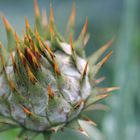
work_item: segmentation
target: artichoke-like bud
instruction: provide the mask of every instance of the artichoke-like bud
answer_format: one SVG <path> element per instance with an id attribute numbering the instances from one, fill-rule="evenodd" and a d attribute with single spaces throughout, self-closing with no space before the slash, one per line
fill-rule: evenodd
<path id="1" fill-rule="evenodd" d="M 108 59 L 112 53 L 111 51 L 107 56 L 97 63 L 99 58 L 107 49 L 111 45 L 112 41 L 109 42 L 91 56 L 87 58 L 85 54 L 84 48 L 88 40 L 89 36 L 86 32 L 87 28 L 87 18 L 81 33 L 77 40 L 73 41 L 75 14 L 75 8 L 73 8 L 67 28 L 66 39 L 61 36 L 55 27 L 52 7 L 50 7 L 50 18 L 48 23 L 44 13 L 42 18 L 36 0 L 35 1 L 35 29 L 34 31 L 30 28 L 28 20 L 26 18 L 26 29 L 23 39 L 19 38 L 16 32 L 14 32 L 11 26 L 5 17 L 3 17 L 3 21 L 6 28 L 8 40 L 8 50 L 4 49 L 0 44 L 0 117 L 0 131 L 18 127 L 21 128 L 21 132 L 17 137 L 26 137 L 27 139 L 31 139 L 35 136 L 41 133 L 44 134 L 45 140 L 50 139 L 52 132 L 57 131 L 65 127 L 73 128 L 85 133 L 86 131 L 81 128 L 79 120 L 83 120 L 88 123 L 95 124 L 94 122 L 89 119 L 82 116 L 83 112 L 96 109 L 96 102 L 108 96 L 107 92 L 117 89 L 116 87 L 112 88 L 102 88 L 95 86 L 103 79 L 95 79 L 96 74 L 102 66 Z M 97 107 L 101 108 L 98 103 Z"/>

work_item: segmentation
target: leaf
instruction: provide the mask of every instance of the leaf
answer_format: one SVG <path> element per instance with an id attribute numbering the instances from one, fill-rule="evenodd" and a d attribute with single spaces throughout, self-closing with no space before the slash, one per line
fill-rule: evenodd
<path id="1" fill-rule="evenodd" d="M 88 18 L 86 18 L 86 20 L 82 30 L 76 42 L 75 41 L 75 45 L 76 47 L 81 49 L 81 50 L 85 47 L 84 43 L 85 45 L 87 40 L 88 42 L 89 36 L 87 32 L 88 22 Z"/>
<path id="2" fill-rule="evenodd" d="M 96 76 L 96 75 L 100 69 L 106 62 L 110 57 L 112 55 L 112 51 L 106 55 L 100 62 L 93 66 L 93 68 L 91 70 L 90 74 L 91 78 Z"/>
<path id="3" fill-rule="evenodd" d="M 96 122 L 95 122 L 86 116 L 85 115 L 81 115 L 80 118 L 81 120 L 85 121 L 89 124 L 94 125 L 92 126 L 97 126 Z"/>
<path id="4" fill-rule="evenodd" d="M 40 133 L 37 132 L 24 129 L 21 129 L 21 130 L 18 135 L 17 138 L 17 140 L 32 140 Z"/>
<path id="5" fill-rule="evenodd" d="M 7 118 L 0 117 L 0 132 L 3 131 L 14 128 L 18 127 L 18 124 L 15 122 Z"/>
<path id="6" fill-rule="evenodd" d="M 79 130 L 81 128 L 78 121 L 76 120 L 74 120 L 70 122 L 67 126 L 69 128 L 76 129 L 74 130 Z"/>
<path id="7" fill-rule="evenodd" d="M 106 105 L 102 104 L 97 103 L 99 104 L 95 103 L 97 104 L 92 104 L 84 108 L 86 109 L 82 110 L 85 112 L 88 112 L 96 110 L 108 111 L 109 109 L 110 108 Z"/>
<path id="8" fill-rule="evenodd" d="M 87 137 L 89 137 L 87 133 L 83 130 L 78 120 L 72 120 L 74 121 L 70 122 L 70 124 L 68 124 L 67 128 L 69 128 L 73 129 L 78 132 Z M 92 125 L 95 124 L 94 122 L 89 119 L 85 118 L 83 119 L 85 119 L 87 123 L 91 124 L 92 122 Z"/>
<path id="9" fill-rule="evenodd" d="M 40 12 L 38 4 L 38 0 L 34 0 L 34 4 L 35 16 L 35 27 L 38 31 L 41 36 L 42 36 L 43 32 L 42 20 L 40 14 Z"/>
<path id="10" fill-rule="evenodd" d="M 111 95 L 112 94 L 108 94 L 108 93 L 113 91 L 116 90 L 120 89 L 120 87 L 109 87 L 101 88 L 98 87 L 94 88 L 94 89 L 87 100 L 85 104 L 85 108 L 86 108 L 98 101 L 103 99 Z"/>
<path id="11" fill-rule="evenodd" d="M 88 100 L 86 101 L 85 108 L 96 102 L 105 98 L 111 95 L 111 94 L 104 93 L 106 94 L 102 94 L 96 95 L 91 98 L 92 97 L 88 98 Z"/>
<path id="12" fill-rule="evenodd" d="M 45 132 L 43 133 L 44 139 L 45 140 L 51 140 L 52 132 Z"/>
<path id="13" fill-rule="evenodd" d="M 95 127 L 94 126 L 89 124 L 85 121 L 81 120 L 79 120 L 79 123 L 84 131 L 86 132 L 91 140 L 104 140 L 103 134 Z"/>
<path id="14" fill-rule="evenodd" d="M 74 36 L 75 22 L 76 12 L 75 4 L 73 3 L 71 15 L 70 14 L 69 20 L 67 24 L 66 33 L 65 34 L 67 42 L 68 41 L 69 41 L 70 36 L 74 37 L 72 36 Z"/>
<path id="15" fill-rule="evenodd" d="M 9 58 L 7 50 L 3 47 L 2 43 L 0 41 L 0 54 L 4 59 L 7 64 L 8 56 Z M 0 62 L 0 72 L 1 72 L 3 67 L 1 61 Z"/>
<path id="16" fill-rule="evenodd" d="M 113 39 L 109 41 L 95 52 L 90 56 L 89 55 L 88 61 L 90 65 L 95 65 L 96 63 L 102 55 L 111 45 L 114 40 L 115 39 Z"/>
<path id="17" fill-rule="evenodd" d="M 7 35 L 7 40 L 8 42 L 7 47 L 9 51 L 15 49 L 16 44 L 15 39 L 15 38 L 12 28 L 10 24 L 6 18 L 6 17 L 3 16 L 2 20 L 3 19 L 4 26 L 5 24 L 5 28 Z"/>

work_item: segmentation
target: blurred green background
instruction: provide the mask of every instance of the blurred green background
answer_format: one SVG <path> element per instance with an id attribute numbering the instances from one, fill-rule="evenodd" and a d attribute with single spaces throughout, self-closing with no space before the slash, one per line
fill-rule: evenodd
<path id="1" fill-rule="evenodd" d="M 107 99 L 105 102 L 111 109 L 107 112 L 98 111 L 87 114 L 93 118 L 98 125 L 97 128 L 102 132 L 100 133 L 96 128 L 93 132 L 95 136 L 95 140 L 140 140 L 140 73 L 140 0 L 75 0 L 77 12 L 76 21 L 76 37 L 80 32 L 87 16 L 89 20 L 89 25 L 88 30 L 91 37 L 86 49 L 87 54 L 90 55 L 93 51 L 97 49 L 109 40 L 115 37 L 115 40 L 112 49 L 114 53 L 111 58 L 100 72 L 99 76 L 106 76 L 106 81 L 101 84 L 101 86 L 119 86 L 122 88 L 118 91 L 113 93 L 113 96 Z M 34 22 L 34 17 L 33 0 L 0 0 L 0 15 L 5 15 L 16 30 L 22 37 L 22 30 L 25 26 L 25 17 L 29 17 L 28 18 L 32 26 Z M 47 11 L 47 14 L 49 14 L 49 6 L 51 1 L 54 11 L 55 19 L 60 32 L 64 34 L 64 28 L 65 28 L 71 11 L 71 7 L 73 2 L 72 0 L 39 0 L 39 5 L 41 9 L 46 7 Z M 66 129 L 64 132 L 60 132 L 53 136 L 53 140 L 61 140 L 65 139 L 70 140 L 87 140 L 89 139 L 76 132 L 72 131 Z M 15 140 L 15 137 L 18 130 L 16 130 L 0 133 L 0 140 Z M 4 27 L 1 20 L 0 22 L 0 39 L 6 46 L 6 37 Z M 41 136 L 36 139 L 42 140 Z"/>

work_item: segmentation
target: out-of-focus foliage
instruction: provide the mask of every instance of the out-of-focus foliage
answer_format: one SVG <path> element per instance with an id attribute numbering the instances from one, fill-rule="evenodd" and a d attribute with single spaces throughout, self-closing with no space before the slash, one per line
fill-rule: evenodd
<path id="1" fill-rule="evenodd" d="M 106 102 L 111 108 L 109 112 L 101 112 L 86 114 L 94 118 L 98 125 L 97 127 L 102 131 L 103 139 L 108 140 L 136 140 L 140 139 L 140 85 L 139 87 L 140 79 L 140 19 L 139 15 L 140 11 L 140 0 L 75 0 L 77 10 L 76 27 L 76 35 L 78 35 L 80 31 L 87 16 L 89 20 L 89 32 L 91 36 L 90 42 L 88 43 L 87 52 L 88 54 L 102 45 L 110 39 L 114 37 L 116 38 L 113 46 L 114 54 L 112 58 L 105 67 L 105 71 L 101 71 L 100 75 L 106 75 L 107 79 L 107 83 L 112 83 L 112 85 L 120 86 L 121 90 L 117 92 L 110 98 Z M 19 33 L 22 34 L 22 30 L 21 30 L 24 26 L 24 19 L 27 15 L 31 23 L 33 26 L 34 18 L 33 5 L 33 1 L 25 0 L 24 1 L 18 0 L 0 0 L 0 15 L 4 14 Z M 52 4 L 54 9 L 54 14 L 58 25 L 61 32 L 62 32 L 70 13 L 73 0 L 52 0 Z M 76 132 L 67 129 L 53 136 L 53 140 L 62 140 L 67 138 L 67 140 L 71 139 L 76 140 L 89 140 L 86 137 Z M 0 140 L 14 140 L 17 130 L 5 132 L 0 134 Z M 49 13 L 50 0 L 39 0 L 39 5 L 43 8 L 47 8 L 47 13 Z M 5 36 L 4 27 L 0 20 L 0 40 L 3 40 L 4 45 L 6 43 Z M 98 139 L 98 132 L 95 130 L 91 130 L 97 134 Z M 41 140 L 41 136 L 37 139 Z"/>
<path id="2" fill-rule="evenodd" d="M 138 23 L 138 0 L 130 1 L 132 0 L 125 0 L 124 3 L 124 12 L 122 17 L 122 21 L 121 28 L 115 50 L 116 55 L 115 56 L 116 58 L 114 68 L 114 82 L 121 87 L 121 89 L 118 93 L 118 95 L 113 96 L 109 101 L 109 105 L 112 106 L 112 111 L 106 116 L 104 124 L 105 131 L 107 134 L 107 140 L 130 140 L 134 139 L 136 140 L 140 139 L 140 106 L 140 94 L 139 90 L 140 78 L 140 43 L 139 45 L 140 39 L 140 27 Z"/>

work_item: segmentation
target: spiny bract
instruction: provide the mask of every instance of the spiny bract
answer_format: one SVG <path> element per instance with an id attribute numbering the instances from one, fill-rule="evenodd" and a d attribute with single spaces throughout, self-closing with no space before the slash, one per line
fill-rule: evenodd
<path id="1" fill-rule="evenodd" d="M 50 18 L 48 23 L 44 10 L 42 18 L 38 7 L 37 0 L 35 0 L 35 27 L 34 31 L 30 28 L 28 20 L 26 18 L 26 29 L 23 40 L 19 38 L 16 32 L 14 32 L 6 18 L 3 16 L 3 21 L 6 28 L 8 40 L 8 46 L 6 51 L 0 44 L 0 117 L 0 131 L 18 127 L 22 129 L 18 137 L 25 137 L 30 140 L 40 133 L 43 133 L 46 140 L 50 138 L 53 131 L 57 131 L 65 127 L 77 129 L 85 134 L 87 132 L 81 128 L 79 120 L 85 120 L 87 123 L 96 124 L 88 118 L 82 116 L 84 111 L 94 110 L 94 109 L 102 106 L 98 104 L 96 106 L 95 102 L 108 96 L 107 92 L 117 89 L 115 88 L 102 88 L 96 87 L 96 84 L 102 80 L 102 78 L 97 80 L 95 76 L 98 71 L 111 55 L 112 51 L 98 63 L 96 63 L 101 55 L 102 55 L 111 44 L 112 41 L 110 41 L 100 49 L 88 58 L 86 58 L 84 48 L 89 38 L 89 34 L 86 33 L 87 27 L 87 20 L 77 40 L 73 41 L 75 14 L 75 10 L 74 5 L 68 24 L 66 32 L 66 39 L 62 38 L 55 27 L 52 7 L 50 7 Z"/>

